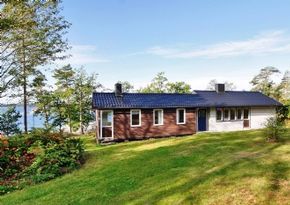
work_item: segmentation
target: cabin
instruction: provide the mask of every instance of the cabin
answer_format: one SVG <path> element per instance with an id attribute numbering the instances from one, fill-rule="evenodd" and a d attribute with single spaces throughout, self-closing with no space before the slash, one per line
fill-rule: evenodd
<path id="1" fill-rule="evenodd" d="M 134 140 L 158 137 L 189 135 L 205 131 L 212 131 L 217 132 L 254 129 L 263 128 L 267 119 L 275 115 L 278 107 L 283 106 L 279 102 L 259 92 L 247 91 L 225 91 L 225 84 L 217 84 L 214 91 L 195 90 L 192 94 L 162 93 L 126 93 L 122 92 L 122 84 L 115 84 L 115 92 L 97 92 L 93 93 L 93 98 L 92 107 L 96 115 L 96 136 L 99 141 L 115 141 Z"/>

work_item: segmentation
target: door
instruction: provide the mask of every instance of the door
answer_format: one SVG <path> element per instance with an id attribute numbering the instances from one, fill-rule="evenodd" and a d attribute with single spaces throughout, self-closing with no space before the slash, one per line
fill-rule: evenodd
<path id="1" fill-rule="evenodd" d="M 206 109 L 199 109 L 198 112 L 198 131 L 206 131 Z"/>
<path id="2" fill-rule="evenodd" d="M 101 110 L 101 114 L 100 133 L 100 137 L 103 138 L 113 138 L 113 111 L 111 110 L 103 110 L 102 112 Z"/>

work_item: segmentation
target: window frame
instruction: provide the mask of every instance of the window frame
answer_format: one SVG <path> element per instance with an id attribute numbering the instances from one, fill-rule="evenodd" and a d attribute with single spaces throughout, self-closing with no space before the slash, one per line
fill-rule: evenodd
<path id="1" fill-rule="evenodd" d="M 101 119 L 102 125 L 101 123 L 102 127 L 106 127 L 111 128 L 113 127 L 114 114 L 113 110 L 102 110 L 101 113 Z M 112 115 L 112 120 L 111 125 L 103 125 L 104 120 L 103 119 L 103 113 L 111 113 Z"/>
<path id="2" fill-rule="evenodd" d="M 228 108 L 224 108 L 223 111 L 223 121 L 230 121 L 230 109 Z M 226 109 L 228 112 L 228 116 L 229 117 L 225 118 L 225 113 Z"/>
<path id="3" fill-rule="evenodd" d="M 156 126 L 164 125 L 164 113 L 163 109 L 153 109 L 153 125 Z M 155 119 L 156 115 L 155 112 L 157 111 L 161 111 L 161 123 L 157 124 L 155 123 Z"/>
<path id="4" fill-rule="evenodd" d="M 249 120 L 250 118 L 250 108 L 243 108 L 243 115 L 243 120 Z M 244 113 L 244 111 L 247 110 L 248 110 L 248 115 L 246 119 L 244 116 L 245 111 Z"/>
<path id="5" fill-rule="evenodd" d="M 223 113 L 224 109 L 223 108 L 216 108 L 216 120 L 217 122 L 221 122 L 224 121 L 223 117 Z M 221 111 L 221 119 L 219 120 L 217 119 L 217 115 L 218 109 Z"/>
<path id="6" fill-rule="evenodd" d="M 131 109 L 130 112 L 130 126 L 133 127 L 140 127 L 142 123 L 141 120 L 141 109 Z M 138 111 L 139 115 L 139 124 L 137 125 L 133 125 L 132 122 L 133 122 L 132 119 L 132 114 L 134 111 Z"/>
<path id="7" fill-rule="evenodd" d="M 184 108 L 177 108 L 176 111 L 176 124 L 181 125 L 182 124 L 186 124 L 186 109 Z M 179 111 L 182 110 L 183 110 L 184 114 L 183 118 L 185 119 L 183 121 L 185 122 L 179 122 Z"/>
<path id="8" fill-rule="evenodd" d="M 237 115 L 236 117 L 237 111 L 236 113 L 236 108 L 229 108 L 229 121 L 236 121 L 237 119 Z M 231 119 L 232 115 L 231 115 L 233 110 L 234 114 L 234 119 Z"/>
<path id="9" fill-rule="evenodd" d="M 243 117 L 244 113 L 244 109 L 242 108 L 237 108 L 236 111 L 236 120 L 239 121 L 244 119 L 244 115 Z M 241 113 L 241 117 L 239 120 L 238 116 L 238 113 L 240 109 Z"/>

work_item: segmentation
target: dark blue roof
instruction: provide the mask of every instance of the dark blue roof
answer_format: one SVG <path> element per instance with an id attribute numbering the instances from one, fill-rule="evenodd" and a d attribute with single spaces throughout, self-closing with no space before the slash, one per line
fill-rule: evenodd
<path id="1" fill-rule="evenodd" d="M 93 93 L 93 109 L 100 109 L 123 108 L 166 108 L 189 107 L 227 107 L 232 106 L 236 107 L 241 106 L 281 106 L 282 104 L 271 98 L 266 96 L 259 92 L 235 91 L 227 91 L 224 93 L 218 93 L 214 91 L 196 91 L 192 94 L 151 93 L 123 93 L 123 97 L 116 97 L 114 93 Z"/>

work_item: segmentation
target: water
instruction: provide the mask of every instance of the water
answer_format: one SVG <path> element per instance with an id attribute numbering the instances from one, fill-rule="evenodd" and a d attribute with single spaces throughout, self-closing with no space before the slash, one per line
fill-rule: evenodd
<path id="1" fill-rule="evenodd" d="M 39 116 L 34 114 L 33 110 L 36 108 L 32 105 L 30 105 L 27 107 L 28 113 L 28 129 L 37 128 L 43 128 L 44 119 Z M 16 105 L 16 110 L 20 113 L 22 117 L 19 120 L 19 126 L 22 130 L 24 129 L 23 118 L 24 112 L 23 105 Z M 0 113 L 6 110 L 8 108 L 5 106 L 1 107 L 0 108 Z"/>

